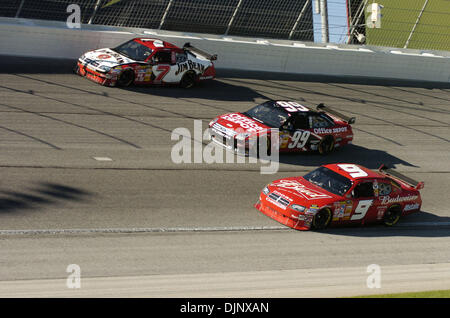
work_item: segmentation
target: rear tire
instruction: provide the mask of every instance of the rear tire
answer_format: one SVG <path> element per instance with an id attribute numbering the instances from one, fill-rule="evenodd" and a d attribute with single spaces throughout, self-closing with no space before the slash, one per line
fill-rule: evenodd
<path id="1" fill-rule="evenodd" d="M 180 82 L 180 87 L 185 88 L 190 88 L 194 86 L 195 84 L 195 73 L 191 71 L 184 74 Z"/>
<path id="2" fill-rule="evenodd" d="M 117 86 L 123 87 L 127 87 L 131 85 L 134 82 L 135 76 L 133 71 L 129 69 L 128 69 L 126 70 L 125 70 L 120 74 L 118 79 L 117 82 Z"/>
<path id="3" fill-rule="evenodd" d="M 332 217 L 332 213 L 330 209 L 329 208 L 325 208 L 317 212 L 313 219 L 312 225 L 313 229 L 318 230 L 322 230 L 328 227 L 331 222 Z"/>
<path id="4" fill-rule="evenodd" d="M 394 226 L 399 220 L 402 212 L 401 209 L 402 208 L 398 205 L 394 205 L 396 206 L 391 206 L 385 213 L 383 219 L 383 221 L 384 225 L 389 226 Z"/>
<path id="5" fill-rule="evenodd" d="M 325 155 L 331 152 L 334 148 L 334 139 L 332 136 L 328 135 L 329 136 L 325 136 L 320 142 L 318 148 L 318 150 L 321 155 Z"/>

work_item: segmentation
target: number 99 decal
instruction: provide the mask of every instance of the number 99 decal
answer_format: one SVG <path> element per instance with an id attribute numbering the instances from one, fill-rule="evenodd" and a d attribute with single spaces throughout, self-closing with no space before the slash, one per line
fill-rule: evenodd
<path id="1" fill-rule="evenodd" d="M 288 148 L 291 149 L 296 147 L 299 148 L 303 148 L 308 140 L 310 135 L 310 132 L 308 131 L 295 131 L 295 132 L 292 137 L 291 143 L 289 143 Z"/>

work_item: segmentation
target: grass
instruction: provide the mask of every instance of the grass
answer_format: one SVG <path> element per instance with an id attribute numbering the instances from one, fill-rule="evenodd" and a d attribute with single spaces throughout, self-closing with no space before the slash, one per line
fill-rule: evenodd
<path id="1" fill-rule="evenodd" d="M 377 0 L 376 2 L 384 6 L 382 10 L 381 28 L 377 29 L 366 28 L 366 43 L 369 45 L 376 45 L 403 48 L 405 45 L 426 0 Z M 450 51 L 450 2 L 447 0 L 429 0 L 412 36 L 407 47 L 413 49 L 442 50 L 446 50 Z M 367 3 L 372 3 L 372 0 Z"/>
<path id="2" fill-rule="evenodd" d="M 414 292 L 402 293 L 392 294 L 372 295 L 366 296 L 362 296 L 352 297 L 355 298 L 450 298 L 450 290 L 438 290 L 436 291 Z"/>

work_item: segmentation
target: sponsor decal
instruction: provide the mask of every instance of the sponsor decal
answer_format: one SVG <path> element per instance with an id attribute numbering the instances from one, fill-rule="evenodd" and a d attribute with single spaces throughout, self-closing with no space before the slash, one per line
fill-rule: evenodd
<path id="1" fill-rule="evenodd" d="M 177 75 L 183 72 L 190 70 L 196 70 L 202 73 L 205 71 L 205 67 L 203 64 L 189 60 L 186 62 L 185 62 L 177 64 L 178 69 L 177 70 L 175 73 L 175 75 Z"/>
<path id="2" fill-rule="evenodd" d="M 381 206 L 383 207 L 378 207 L 377 210 L 377 220 L 381 220 L 383 217 L 387 209 L 387 207 L 385 206 Z"/>
<path id="3" fill-rule="evenodd" d="M 281 180 L 276 183 L 273 183 L 270 185 L 282 188 L 289 189 L 295 191 L 303 197 L 307 199 L 308 200 L 314 199 L 331 198 L 330 196 L 321 192 L 311 189 L 307 188 L 306 186 L 295 180 Z"/>
<path id="4" fill-rule="evenodd" d="M 329 134 L 338 133 L 342 133 L 347 131 L 347 127 L 338 127 L 336 128 L 314 128 L 314 133 L 317 134 Z"/>
<path id="5" fill-rule="evenodd" d="M 413 204 L 409 204 L 405 205 L 404 209 L 402 210 L 407 211 L 416 210 L 420 208 L 420 204 L 419 203 L 415 203 Z"/>
<path id="6" fill-rule="evenodd" d="M 98 54 L 98 59 L 107 59 L 111 58 L 111 55 L 105 54 L 100 54 L 99 56 Z"/>
<path id="7" fill-rule="evenodd" d="M 249 132 L 256 132 L 261 131 L 264 129 L 263 128 L 259 126 L 256 122 L 245 116 L 236 113 L 234 114 L 233 114 L 222 116 L 222 119 L 238 124 Z"/>
<path id="8" fill-rule="evenodd" d="M 409 201 L 413 201 L 417 199 L 418 199 L 418 195 L 410 195 L 402 197 L 400 197 L 399 195 L 396 197 L 390 198 L 392 197 L 386 196 L 380 197 L 381 203 L 381 204 L 385 205 L 383 204 L 399 203 Z"/>
<path id="9" fill-rule="evenodd" d="M 334 209 L 333 220 L 337 220 L 341 219 L 346 220 L 350 219 L 353 203 L 350 199 L 349 201 L 339 201 L 334 203 Z"/>
<path id="10" fill-rule="evenodd" d="M 266 199 L 275 205 L 285 210 L 289 204 L 294 200 L 290 198 L 285 196 L 279 192 L 275 191 L 274 191 L 267 196 Z"/>

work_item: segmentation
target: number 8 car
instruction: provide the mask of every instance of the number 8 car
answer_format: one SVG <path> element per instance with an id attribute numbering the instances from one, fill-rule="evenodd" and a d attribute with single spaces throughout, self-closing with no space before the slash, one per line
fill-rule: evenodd
<path id="1" fill-rule="evenodd" d="M 329 226 L 348 225 L 357 225 L 373 223 L 383 223 L 388 226 L 394 226 L 401 217 L 415 212 L 419 212 L 422 204 L 419 190 L 423 188 L 423 182 L 418 182 L 394 170 L 382 165 L 377 172 L 355 164 L 340 163 L 324 165 L 301 177 L 293 177 L 277 180 L 264 187 L 255 206 L 262 213 L 287 226 L 298 230 L 323 229 Z"/>
<path id="2" fill-rule="evenodd" d="M 318 105 L 315 111 L 295 101 L 267 101 L 243 113 L 229 113 L 217 117 L 209 123 L 211 139 L 216 142 L 238 153 L 248 155 L 253 149 L 255 154 L 260 152 L 251 148 L 260 146 L 259 138 L 267 140 L 267 149 L 271 150 L 275 146 L 281 152 L 300 152 L 317 151 L 321 154 L 326 154 L 341 146 L 351 143 L 353 139 L 353 134 L 351 124 L 355 123 L 355 118 L 346 116 L 322 104 Z M 275 130 L 279 137 L 276 145 L 271 144 L 271 135 Z"/>

